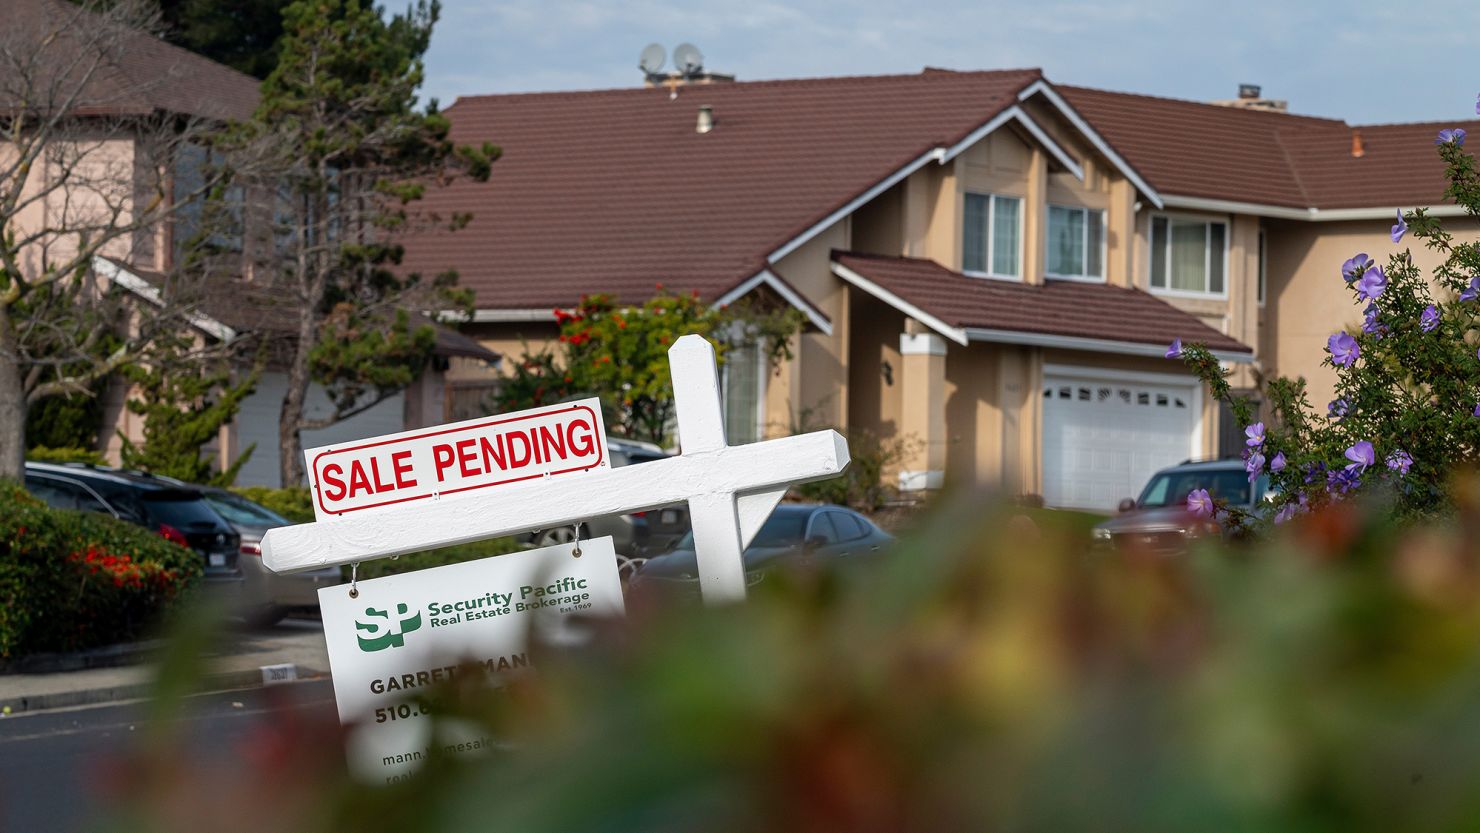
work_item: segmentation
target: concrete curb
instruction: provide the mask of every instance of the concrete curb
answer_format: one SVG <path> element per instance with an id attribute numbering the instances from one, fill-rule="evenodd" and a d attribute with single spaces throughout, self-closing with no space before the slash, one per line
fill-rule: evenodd
<path id="1" fill-rule="evenodd" d="M 153 688 L 153 682 L 145 682 L 78 690 L 51 692 L 8 699 L 0 698 L 0 713 L 7 713 L 11 716 L 27 713 L 140 699 L 149 696 Z M 290 664 L 283 664 L 207 674 L 192 693 L 196 694 L 262 687 L 303 680 L 328 677 L 323 671 Z"/>
<path id="2" fill-rule="evenodd" d="M 165 640 L 148 640 L 138 642 L 122 643 L 78 652 L 39 654 L 0 663 L 0 675 L 23 674 L 44 674 L 117 667 L 140 664 L 166 647 Z"/>

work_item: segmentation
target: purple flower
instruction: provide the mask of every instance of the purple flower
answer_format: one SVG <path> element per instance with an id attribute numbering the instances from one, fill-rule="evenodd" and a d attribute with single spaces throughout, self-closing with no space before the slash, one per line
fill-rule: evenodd
<path id="1" fill-rule="evenodd" d="M 1473 301 L 1480 297 L 1480 276 L 1476 276 L 1471 279 L 1470 286 L 1459 295 L 1459 301 Z"/>
<path id="2" fill-rule="evenodd" d="M 1397 471 L 1402 475 L 1407 475 L 1413 462 L 1411 456 L 1404 451 L 1399 450 L 1393 452 L 1387 457 L 1385 462 L 1388 469 Z"/>
<path id="3" fill-rule="evenodd" d="M 1480 96 L 1477 96 L 1476 110 L 1476 114 L 1480 116 Z"/>
<path id="4" fill-rule="evenodd" d="M 1393 243 L 1398 244 L 1406 233 L 1408 227 L 1403 218 L 1401 209 L 1397 210 L 1396 224 L 1392 226 L 1391 233 L 1391 238 Z"/>
<path id="5" fill-rule="evenodd" d="M 1355 339 L 1350 335 L 1344 332 L 1332 334 L 1328 340 L 1328 350 L 1331 354 L 1333 364 L 1340 367 L 1349 367 L 1360 358 L 1360 349 Z"/>
<path id="6" fill-rule="evenodd" d="M 1257 447 L 1263 444 L 1265 437 L 1265 426 L 1261 421 L 1247 427 L 1245 433 L 1247 438 L 1246 445 L 1250 447 Z"/>
<path id="7" fill-rule="evenodd" d="M 1440 130 L 1434 143 L 1437 145 L 1452 143 L 1458 146 L 1463 146 L 1466 138 L 1466 131 L 1460 128 Z"/>
<path id="8" fill-rule="evenodd" d="M 1282 452 L 1278 452 L 1270 461 L 1269 467 L 1272 472 L 1279 472 L 1284 470 L 1287 464 L 1285 456 Z"/>
<path id="9" fill-rule="evenodd" d="M 1358 297 L 1365 300 L 1375 300 L 1382 295 L 1388 285 L 1388 280 L 1380 266 L 1373 264 L 1365 270 L 1357 284 Z"/>
<path id="10" fill-rule="evenodd" d="M 1199 488 L 1191 491 L 1187 497 L 1187 510 L 1195 516 L 1203 518 L 1213 517 L 1214 509 L 1213 500 L 1206 489 Z"/>
<path id="11" fill-rule="evenodd" d="M 1310 464 L 1307 468 L 1306 475 L 1304 481 L 1308 485 L 1318 480 L 1326 477 L 1327 467 L 1324 463 L 1320 462 Z"/>
<path id="12" fill-rule="evenodd" d="M 1357 278 L 1370 266 L 1372 262 L 1369 256 L 1365 253 L 1360 253 L 1345 261 L 1342 266 L 1342 277 L 1348 284 Z"/>
<path id="13" fill-rule="evenodd" d="M 1480 417 L 1480 404 L 1477 404 L 1472 414 L 1477 417 Z"/>
<path id="14" fill-rule="evenodd" d="M 1378 320 L 1379 309 L 1375 303 L 1369 303 L 1364 313 L 1364 319 L 1362 329 L 1364 333 L 1373 334 L 1380 336 L 1387 332 L 1387 327 Z"/>
<path id="15" fill-rule="evenodd" d="M 1179 338 L 1175 338 L 1169 346 L 1165 354 L 1165 358 L 1174 359 L 1182 357 L 1182 344 Z"/>
<path id="16" fill-rule="evenodd" d="M 1339 398 L 1328 403 L 1328 416 L 1335 419 L 1339 420 L 1343 418 L 1349 413 L 1350 407 L 1349 401 L 1344 398 Z"/>
<path id="17" fill-rule="evenodd" d="M 1327 473 L 1327 491 L 1334 495 L 1346 493 L 1360 485 L 1360 471 L 1353 466 L 1349 466 L 1344 469 L 1333 470 Z"/>
<path id="18" fill-rule="evenodd" d="M 1375 463 L 1375 450 L 1371 442 L 1365 441 L 1360 441 L 1345 449 L 1345 458 L 1353 462 L 1346 468 L 1350 469 L 1355 468 L 1363 470 Z"/>
<path id="19" fill-rule="evenodd" d="M 1426 307 L 1421 316 L 1420 321 L 1420 327 L 1423 332 L 1430 332 L 1439 326 L 1439 313 L 1435 305 L 1431 304 Z"/>
<path id="20" fill-rule="evenodd" d="M 1247 455 L 1245 468 L 1248 475 L 1248 479 L 1251 483 L 1255 481 L 1262 471 L 1265 461 L 1265 457 L 1260 453 L 1255 451 Z"/>
<path id="21" fill-rule="evenodd" d="M 1282 524 L 1287 522 L 1293 518 L 1297 510 L 1297 504 L 1293 503 L 1287 503 L 1279 509 L 1274 518 L 1275 524 Z"/>

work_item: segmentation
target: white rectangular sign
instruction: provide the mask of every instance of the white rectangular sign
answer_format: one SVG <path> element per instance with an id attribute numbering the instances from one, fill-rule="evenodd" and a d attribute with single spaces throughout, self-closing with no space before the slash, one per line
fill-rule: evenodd
<path id="1" fill-rule="evenodd" d="M 347 584 L 320 589 L 319 596 L 335 695 L 341 722 L 352 727 L 348 740 L 350 769 L 367 782 L 382 784 L 402 779 L 430 754 L 434 744 L 454 754 L 485 750 L 497 741 L 462 724 L 438 723 L 436 736 L 417 696 L 429 688 L 467 673 L 486 675 L 494 686 L 505 676 L 532 668 L 528 650 L 532 633 L 541 641 L 564 645 L 579 640 L 582 634 L 571 616 L 621 616 L 623 599 L 611 537 L 580 541 L 581 556 L 573 556 L 573 545 L 565 544 L 358 582 L 358 596 L 351 599 Z"/>
<path id="2" fill-rule="evenodd" d="M 545 477 L 610 468 L 599 398 L 584 400 L 377 437 L 334 446 L 307 449 L 305 453 L 316 518 L 321 521 L 370 510 Z"/>

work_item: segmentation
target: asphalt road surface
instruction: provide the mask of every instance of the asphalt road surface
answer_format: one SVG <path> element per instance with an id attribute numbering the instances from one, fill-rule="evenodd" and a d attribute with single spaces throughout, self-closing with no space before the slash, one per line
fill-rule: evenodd
<path id="1" fill-rule="evenodd" d="M 0 833 L 66 833 L 90 828 L 109 811 L 97 785 L 101 769 L 125 756 L 137 738 L 144 705 L 136 702 L 0 718 Z M 337 721 L 332 688 L 326 679 L 274 687 L 207 694 L 191 698 L 177 718 L 187 724 L 193 757 L 230 756 L 245 733 L 293 713 L 292 718 Z"/>

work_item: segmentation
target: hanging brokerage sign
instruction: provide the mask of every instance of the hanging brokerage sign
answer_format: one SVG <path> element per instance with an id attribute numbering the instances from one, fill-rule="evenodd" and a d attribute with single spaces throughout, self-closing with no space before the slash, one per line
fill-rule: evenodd
<path id="1" fill-rule="evenodd" d="M 589 399 L 384 436 L 352 443 L 305 450 L 317 521 L 321 521 L 382 508 L 545 477 L 610 468 L 599 398 Z"/>
<path id="2" fill-rule="evenodd" d="M 577 616 L 615 616 L 623 614 L 623 600 L 612 538 L 579 541 L 580 558 L 570 543 L 358 582 L 354 598 L 345 585 L 320 589 L 320 606 L 340 721 L 351 728 L 347 743 L 350 766 L 359 777 L 371 783 L 391 783 L 407 775 L 434 750 L 455 754 L 478 753 L 498 741 L 467 724 L 438 721 L 428 715 L 418 695 L 462 675 L 477 674 L 495 684 L 532 667 L 529 651 L 530 640 L 566 645 L 582 638 Z"/>

